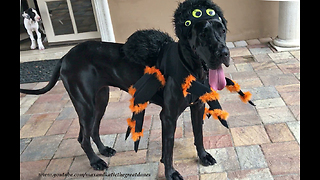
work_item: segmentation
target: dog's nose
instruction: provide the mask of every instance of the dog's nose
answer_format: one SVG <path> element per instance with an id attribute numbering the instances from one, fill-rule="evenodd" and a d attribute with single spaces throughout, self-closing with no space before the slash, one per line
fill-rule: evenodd
<path id="1" fill-rule="evenodd" d="M 223 48 L 221 52 L 221 56 L 224 57 L 228 57 L 229 56 L 229 52 L 228 48 Z"/>

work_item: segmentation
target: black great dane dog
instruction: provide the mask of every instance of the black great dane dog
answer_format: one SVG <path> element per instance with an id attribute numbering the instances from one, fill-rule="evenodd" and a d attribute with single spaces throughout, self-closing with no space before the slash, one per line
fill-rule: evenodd
<path id="1" fill-rule="evenodd" d="M 103 170 L 108 168 L 107 164 L 94 153 L 90 143 L 90 136 L 97 146 L 101 154 L 105 156 L 112 156 L 117 152 L 113 149 L 104 145 L 99 136 L 99 128 L 101 119 L 104 114 L 109 98 L 109 86 L 119 87 L 120 89 L 128 92 L 129 87 L 137 82 L 144 74 L 144 64 L 133 62 L 123 51 L 124 44 L 116 43 L 88 41 L 80 44 L 71 49 L 57 64 L 54 70 L 53 75 L 47 86 L 38 90 L 32 90 L 20 89 L 20 93 L 33 94 L 42 94 L 48 92 L 55 84 L 60 76 L 79 117 L 80 129 L 78 140 L 87 156 L 93 169 L 98 170 Z M 202 82 L 208 82 L 208 71 L 213 70 L 220 69 L 220 75 L 224 77 L 222 70 L 221 65 L 229 66 L 229 51 L 226 45 L 226 21 L 220 8 L 215 4 L 209 0 L 187 0 L 180 4 L 174 14 L 174 18 L 175 32 L 180 41 L 176 42 L 170 40 L 161 45 L 161 49 L 156 50 L 161 60 L 170 62 L 167 66 L 177 67 L 177 74 L 179 74 L 180 65 Z M 190 106 L 191 112 L 191 119 L 197 152 L 201 163 L 206 166 L 216 164 L 215 159 L 208 153 L 204 150 L 203 142 L 202 121 L 205 107 L 203 102 L 198 99 L 182 95 L 181 84 L 178 83 L 169 75 L 166 80 L 166 85 L 151 98 L 150 102 L 161 106 L 162 110 L 160 116 L 162 123 L 162 156 L 161 161 L 165 166 L 165 174 L 167 179 L 183 179 L 179 173 L 173 168 L 172 156 L 173 156 L 174 133 L 176 128 L 176 122 L 179 116 L 186 108 Z M 215 82 L 216 86 L 221 86 L 221 84 Z M 156 62 L 159 57 L 154 57 Z M 147 47 L 144 51 L 148 51 Z M 181 65 L 177 64 L 181 61 Z"/>

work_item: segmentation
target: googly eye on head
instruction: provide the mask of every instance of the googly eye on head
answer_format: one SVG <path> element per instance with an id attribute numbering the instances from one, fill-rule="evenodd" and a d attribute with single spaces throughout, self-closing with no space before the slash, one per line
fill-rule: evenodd
<path id="1" fill-rule="evenodd" d="M 190 20 L 186 20 L 188 21 L 185 21 L 185 26 L 190 26 L 191 25 L 191 21 Z"/>
<path id="2" fill-rule="evenodd" d="M 195 9 L 195 11 L 194 9 L 192 13 L 193 17 L 198 18 L 202 16 L 202 11 L 199 9 Z"/>
<path id="3" fill-rule="evenodd" d="M 207 15 L 212 16 L 216 15 L 215 14 L 215 11 L 212 9 L 207 9 L 206 11 Z"/>

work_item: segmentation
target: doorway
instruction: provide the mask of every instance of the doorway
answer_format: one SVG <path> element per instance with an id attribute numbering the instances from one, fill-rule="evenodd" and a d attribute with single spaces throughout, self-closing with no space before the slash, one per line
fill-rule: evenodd
<path id="1" fill-rule="evenodd" d="M 48 41 L 48 43 L 57 43 L 62 42 L 83 40 L 101 38 L 100 34 L 97 21 L 95 12 L 93 7 L 93 3 L 89 0 L 37 0 L 38 5 L 41 16 Z"/>

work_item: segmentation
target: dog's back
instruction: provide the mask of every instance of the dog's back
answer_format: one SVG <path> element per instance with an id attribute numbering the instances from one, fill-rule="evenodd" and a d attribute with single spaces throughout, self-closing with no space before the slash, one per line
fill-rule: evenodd
<path id="1" fill-rule="evenodd" d="M 123 47 L 123 50 L 126 56 L 131 61 L 146 66 L 150 66 L 150 67 L 155 65 L 157 61 L 157 57 L 158 57 L 162 47 L 167 44 L 174 42 L 174 40 L 166 33 L 162 32 L 158 30 L 150 29 L 146 30 L 139 30 L 134 33 L 129 37 L 127 41 Z"/>

